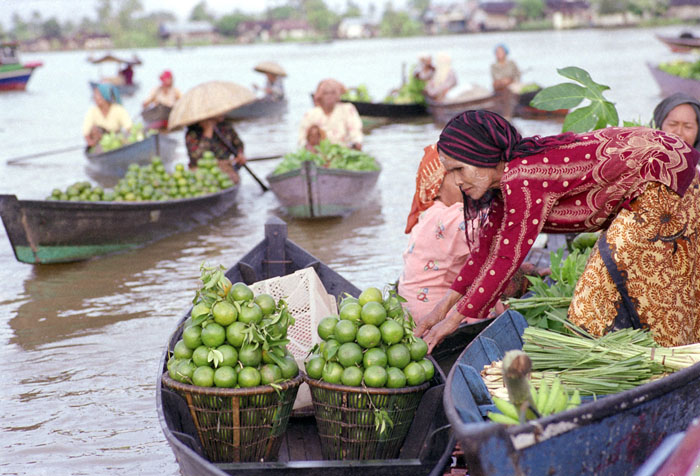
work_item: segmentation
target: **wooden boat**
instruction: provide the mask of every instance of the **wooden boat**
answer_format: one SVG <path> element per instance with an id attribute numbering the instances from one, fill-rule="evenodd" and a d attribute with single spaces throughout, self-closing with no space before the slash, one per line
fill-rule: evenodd
<path id="1" fill-rule="evenodd" d="M 166 367 L 168 352 L 180 337 L 184 320 L 188 317 L 189 311 L 180 321 L 161 358 L 156 386 L 157 411 L 162 430 L 175 455 L 183 476 L 264 476 L 308 475 L 313 476 L 350 476 L 410 474 L 416 476 L 441 474 L 451 455 L 454 445 L 441 404 L 444 374 L 438 371 L 433 385 L 424 395 L 401 451 L 398 459 L 358 461 L 322 460 L 320 442 L 314 418 L 302 413 L 292 414 L 276 461 L 265 461 L 250 463 L 212 463 L 204 456 L 190 412 L 184 399 L 164 386 L 160 378 Z M 232 282 L 242 281 L 248 284 L 271 277 L 282 276 L 307 267 L 314 267 L 326 290 L 337 298 L 346 292 L 357 297 L 361 291 L 326 265 L 287 238 L 286 224 L 275 216 L 265 225 L 265 238 L 225 273 Z"/>
<path id="2" fill-rule="evenodd" d="M 674 36 L 656 35 L 656 37 L 670 48 L 672 52 L 681 53 L 686 53 L 696 49 L 700 49 L 700 38 L 696 37 L 689 33 L 685 33 L 678 36 Z"/>
<path id="3" fill-rule="evenodd" d="M 561 109 L 550 111 L 540 109 L 530 106 L 530 103 L 541 89 L 540 89 L 519 94 L 517 105 L 514 106 L 513 117 L 520 117 L 526 119 L 540 119 L 563 120 L 570 110 L 566 109 Z"/>
<path id="4" fill-rule="evenodd" d="M 487 110 L 499 113 L 503 110 L 500 106 L 498 96 L 492 93 L 487 93 L 484 95 L 480 95 L 463 99 L 458 98 L 452 101 L 438 102 L 427 99 L 427 110 L 437 124 L 445 124 L 456 115 L 467 110 L 473 109 L 480 110 Z"/>
<path id="5" fill-rule="evenodd" d="M 401 118 L 406 118 L 428 116 L 428 111 L 426 105 L 414 103 L 408 104 L 402 104 L 380 103 L 356 101 L 348 101 L 344 100 L 341 102 L 348 102 L 354 105 L 361 116 L 372 117 Z"/>
<path id="6" fill-rule="evenodd" d="M 229 209 L 234 203 L 239 187 L 235 186 L 217 193 L 191 198 L 153 202 L 83 202 L 40 200 L 18 200 L 15 195 L 0 195 L 0 215 L 17 260 L 25 263 L 38 264 L 80 261 L 94 257 L 135 248 L 164 237 L 205 223 Z"/>
<path id="7" fill-rule="evenodd" d="M 584 474 L 607 475 L 630 474 L 641 465 L 666 436 L 685 429 L 694 417 L 700 414 L 700 363 L 696 365 L 627 391 L 583 403 L 578 407 L 521 425 L 507 426 L 484 421 L 486 412 L 493 409 L 491 398 L 479 374 L 483 366 L 501 359 L 507 350 L 522 348 L 522 335 L 527 323 L 520 313 L 508 311 L 500 316 L 469 344 L 450 371 L 443 399 L 446 413 L 463 451 L 471 475 L 580 475 Z"/>
<path id="8" fill-rule="evenodd" d="M 226 115 L 227 118 L 235 120 L 261 118 L 261 117 L 274 116 L 281 114 L 286 111 L 287 105 L 287 99 L 276 100 L 264 97 L 230 111 Z"/>
<path id="9" fill-rule="evenodd" d="M 132 67 L 142 64 L 141 60 L 135 55 L 130 59 L 120 58 L 108 53 L 100 57 L 89 57 L 88 61 L 93 64 L 100 65 L 106 63 L 110 63 L 115 64 L 117 68 L 117 72 L 115 76 L 101 76 L 98 81 L 89 81 L 90 89 L 94 88 L 99 83 L 109 83 L 115 85 L 122 96 L 132 96 L 139 87 L 139 83 L 134 81 L 126 82 L 124 76 L 121 74 L 122 68 L 128 66 Z"/>
<path id="10" fill-rule="evenodd" d="M 663 96 L 668 96 L 678 92 L 682 92 L 690 95 L 694 97 L 700 97 L 700 81 L 673 75 L 661 70 L 658 66 L 647 63 L 647 65 L 654 79 L 657 83 Z"/>
<path id="11" fill-rule="evenodd" d="M 25 90 L 28 82 L 35 69 L 42 66 L 42 62 L 20 63 L 17 53 L 17 48 L 18 44 L 14 42 L 0 43 L 0 91 L 19 90 Z"/>
<path id="12" fill-rule="evenodd" d="M 301 168 L 277 175 L 271 174 L 266 177 L 271 189 L 289 215 L 300 218 L 319 218 L 341 216 L 346 216 L 364 204 L 370 192 L 376 184 L 380 171 L 354 171 L 319 167 L 311 161 L 302 162 Z"/>
<path id="13" fill-rule="evenodd" d="M 142 111 L 141 115 L 146 123 L 146 130 L 150 129 L 163 130 L 167 129 L 169 115 L 172 109 L 171 107 L 160 104 L 156 105 Z"/>
<path id="14" fill-rule="evenodd" d="M 135 163 L 141 165 L 145 165 L 149 164 L 153 156 L 159 156 L 165 164 L 173 159 L 175 154 L 176 143 L 175 139 L 162 134 L 155 134 L 145 138 L 144 140 L 126 145 L 118 149 L 100 153 L 87 153 L 88 166 L 93 172 L 106 177 L 123 177 L 126 173 L 130 164 Z"/>

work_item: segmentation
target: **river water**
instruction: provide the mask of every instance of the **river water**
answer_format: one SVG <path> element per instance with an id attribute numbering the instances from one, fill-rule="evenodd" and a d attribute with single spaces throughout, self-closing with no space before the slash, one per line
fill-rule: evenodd
<path id="1" fill-rule="evenodd" d="M 16 262 L 3 227 L 0 233 L 0 354 L 3 383 L 0 388 L 0 475 L 177 475 L 180 471 L 161 431 L 155 412 L 155 389 L 159 359 L 169 335 L 197 289 L 200 263 L 231 265 L 262 238 L 264 222 L 271 216 L 285 217 L 272 192 L 264 194 L 245 171 L 237 205 L 212 223 L 130 252 L 74 264 L 33 266 Z M 615 103 L 622 119 L 648 121 L 660 96 L 646 65 L 672 59 L 665 46 L 653 37 L 655 33 L 678 34 L 680 27 L 651 29 L 597 30 L 489 34 L 384 40 L 340 41 L 323 44 L 277 44 L 121 51 L 115 53 L 128 56 L 136 52 L 144 63 L 134 74 L 142 89 L 123 103 L 134 118 L 140 111 L 140 103 L 165 68 L 173 70 L 176 85 L 183 91 L 201 82 L 214 79 L 231 80 L 248 86 L 264 79 L 251 69 L 260 60 L 277 60 L 287 71 L 288 110 L 281 118 L 242 122 L 236 126 L 250 158 L 295 150 L 297 127 L 319 79 L 333 76 L 350 86 L 364 83 L 377 100 L 400 83 L 402 64 L 413 65 L 419 53 L 450 52 L 459 82 L 490 85 L 489 68 L 495 43 L 506 42 L 524 74 L 523 81 L 550 85 L 563 81 L 555 69 L 571 65 L 587 69 L 595 80 L 611 87 L 606 96 Z M 396 279 L 401 269 L 401 251 L 406 241 L 403 231 L 414 188 L 415 171 L 425 145 L 437 140 L 440 129 L 429 121 L 388 124 L 367 132 L 364 149 L 382 163 L 384 170 L 366 206 L 349 217 L 315 222 L 288 219 L 290 238 L 362 288 L 383 285 Z M 12 193 L 23 199 L 43 199 L 55 186 L 63 189 L 77 180 L 89 180 L 81 151 L 27 160 L 21 165 L 5 165 L 6 158 L 80 145 L 82 117 L 91 103 L 87 82 L 101 71 L 86 61 L 86 52 L 24 54 L 23 61 L 43 61 L 25 92 L 0 94 L 0 193 Z M 556 133 L 561 130 L 558 122 L 514 120 L 523 135 Z M 263 178 L 275 166 L 274 161 L 249 164 Z M 187 162 L 180 131 L 177 162 Z M 114 74 L 108 67 L 100 72 Z"/>

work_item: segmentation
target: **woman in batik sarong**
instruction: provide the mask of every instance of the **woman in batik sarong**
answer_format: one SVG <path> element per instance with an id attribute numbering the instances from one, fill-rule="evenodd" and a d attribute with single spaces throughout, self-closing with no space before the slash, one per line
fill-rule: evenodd
<path id="1" fill-rule="evenodd" d="M 423 336 L 431 349 L 456 329 L 460 322 L 484 319 L 532 246 L 539 232 L 564 233 L 604 230 L 576 287 L 569 313 L 569 320 L 597 335 L 622 327 L 649 328 L 659 344 L 669 346 L 700 342 L 700 257 L 700 183 L 696 169 L 699 152 L 675 135 L 648 128 L 609 128 L 581 134 L 567 133 L 555 136 L 522 138 L 510 123 L 497 114 L 485 111 L 468 111 L 453 118 L 442 131 L 437 147 L 446 170 L 453 171 L 464 198 L 465 213 L 479 216 L 482 221 L 477 250 L 470 254 L 447 295 L 418 324 L 415 334 Z"/>

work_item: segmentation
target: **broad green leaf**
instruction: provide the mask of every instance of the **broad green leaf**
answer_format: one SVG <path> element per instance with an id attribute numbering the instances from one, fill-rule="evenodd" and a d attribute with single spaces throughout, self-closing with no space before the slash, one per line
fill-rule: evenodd
<path id="1" fill-rule="evenodd" d="M 618 114 L 614 104 L 608 101 L 604 101 L 603 105 L 606 111 L 606 116 L 608 119 L 608 124 L 614 126 L 618 125 L 619 121 Z"/>
<path id="2" fill-rule="evenodd" d="M 566 115 L 562 129 L 565 133 L 569 131 L 578 133 L 587 132 L 593 129 L 597 122 L 598 117 L 594 115 L 594 110 L 593 106 L 587 106 L 575 110 Z"/>
<path id="3" fill-rule="evenodd" d="M 581 68 L 572 66 L 572 67 L 561 68 L 557 70 L 560 75 L 578 82 L 588 89 L 597 92 L 599 96 L 603 91 L 611 89 L 608 86 L 597 83 L 593 81 L 589 73 Z"/>
<path id="4" fill-rule="evenodd" d="M 569 109 L 575 107 L 580 104 L 585 97 L 585 88 L 572 83 L 564 83 L 543 89 L 534 97 L 530 104 L 534 108 L 550 111 L 561 109 Z"/>

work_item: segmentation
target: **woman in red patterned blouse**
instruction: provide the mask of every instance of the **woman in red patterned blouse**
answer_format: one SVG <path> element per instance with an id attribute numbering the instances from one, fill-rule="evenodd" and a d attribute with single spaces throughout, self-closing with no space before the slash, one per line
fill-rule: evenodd
<path id="1" fill-rule="evenodd" d="M 419 320 L 415 335 L 423 336 L 431 349 L 457 328 L 460 322 L 485 319 L 541 232 L 558 233 L 607 230 L 597 245 L 577 286 L 569 314 L 571 320 L 598 335 L 619 327 L 649 327 L 662 345 L 674 345 L 700 341 L 700 275 L 700 192 L 700 184 L 696 171 L 699 153 L 677 136 L 646 128 L 609 128 L 581 134 L 568 133 L 555 136 L 522 138 L 510 123 L 497 114 L 485 111 L 467 111 L 452 119 L 442 131 L 437 147 L 447 172 L 454 171 L 465 201 L 465 214 L 481 215 L 482 223 L 478 249 L 469 256 L 451 290 L 428 315 Z"/>

